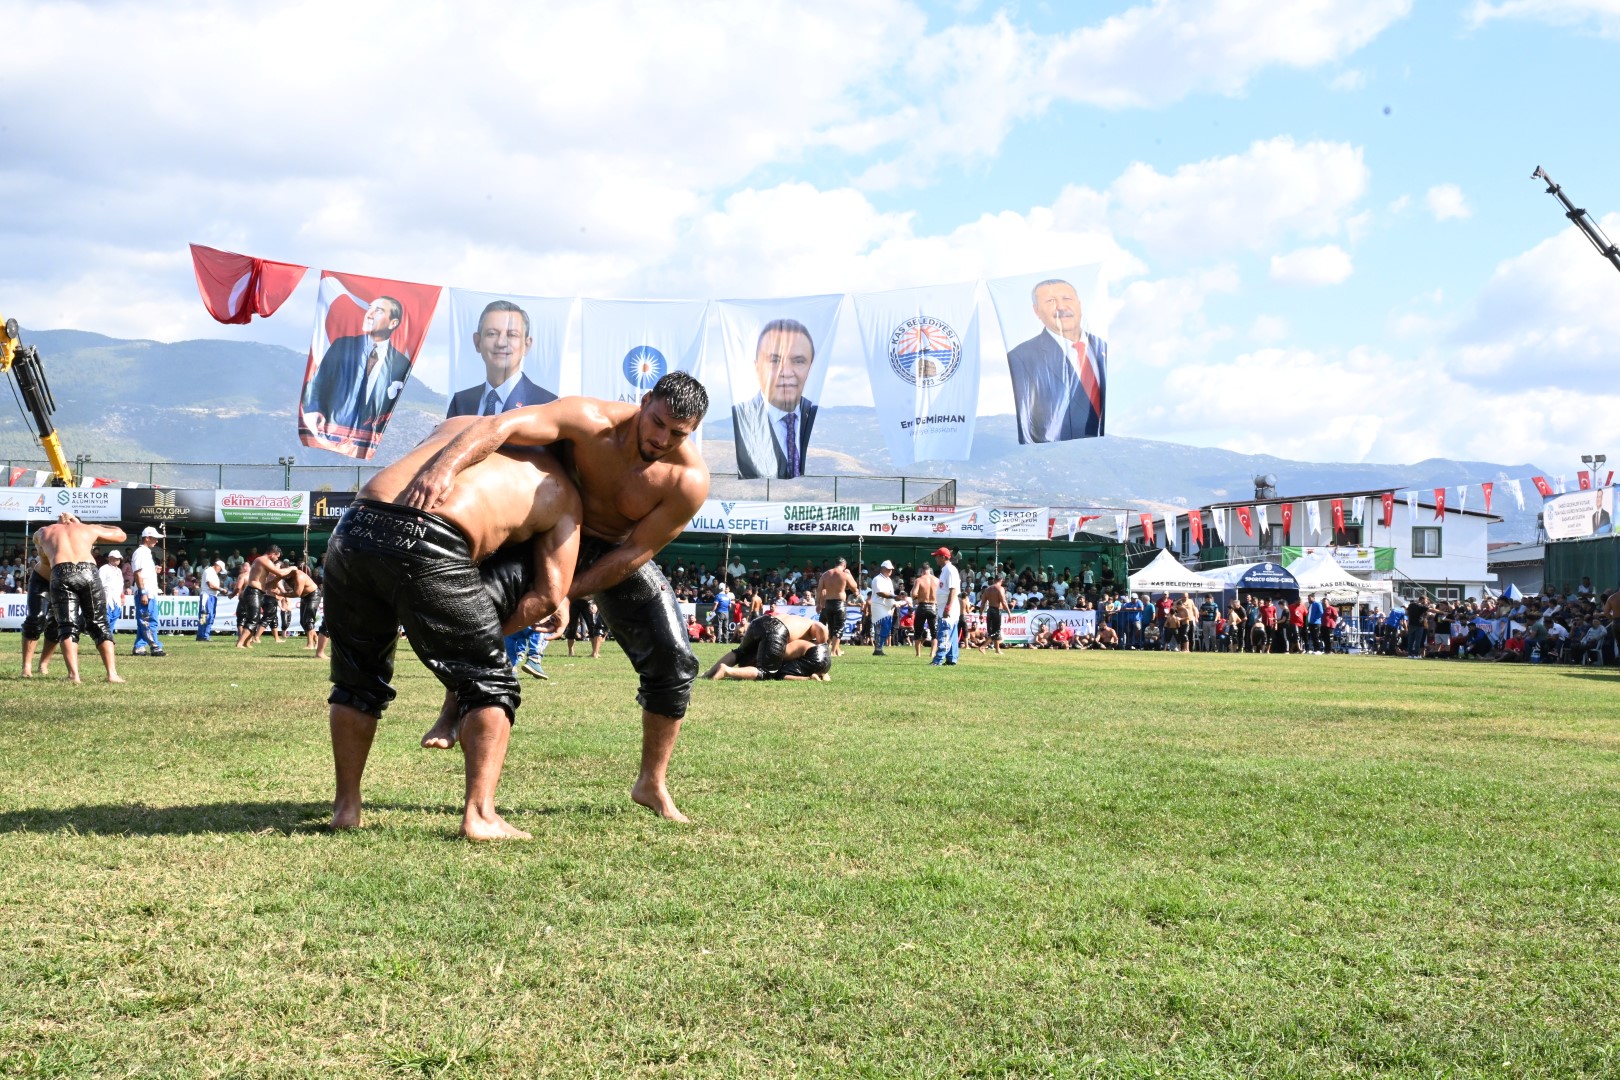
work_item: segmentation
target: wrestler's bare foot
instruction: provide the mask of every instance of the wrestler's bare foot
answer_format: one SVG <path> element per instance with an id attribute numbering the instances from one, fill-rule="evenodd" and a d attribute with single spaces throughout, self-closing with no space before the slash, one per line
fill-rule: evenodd
<path id="1" fill-rule="evenodd" d="M 127 681 L 124 678 L 114 673 L 109 673 L 107 677 L 106 681 L 110 683 L 123 683 Z"/>
<path id="2" fill-rule="evenodd" d="M 41 662 L 37 673 L 42 677 L 49 676 L 49 664 L 46 662 Z"/>
<path id="3" fill-rule="evenodd" d="M 631 797 L 634 802 L 645 807 L 665 819 L 682 823 L 689 823 L 689 819 L 677 809 L 664 785 L 646 785 L 638 780 L 637 784 L 632 788 Z"/>
<path id="4" fill-rule="evenodd" d="M 334 802 L 334 811 L 330 827 L 334 831 L 342 831 L 356 829 L 361 826 L 361 806 L 357 799 L 352 803 L 340 800 Z"/>
<path id="5" fill-rule="evenodd" d="M 81 684 L 81 678 L 75 674 L 74 675 L 70 675 L 68 681 L 73 684 L 77 685 Z"/>
<path id="6" fill-rule="evenodd" d="M 466 839 L 475 841 L 522 840 L 532 839 L 531 833 L 513 827 L 497 814 L 489 818 L 474 814 L 469 810 L 462 823 L 461 834 Z"/>
<path id="7" fill-rule="evenodd" d="M 21 674 L 21 677 L 26 679 L 29 678 L 34 678 L 33 674 L 30 670 L 24 669 Z"/>
<path id="8" fill-rule="evenodd" d="M 437 749 L 450 749 L 456 745 L 459 734 L 459 723 L 455 717 L 447 718 L 441 715 L 427 733 L 422 737 L 420 745 L 424 748 Z"/>

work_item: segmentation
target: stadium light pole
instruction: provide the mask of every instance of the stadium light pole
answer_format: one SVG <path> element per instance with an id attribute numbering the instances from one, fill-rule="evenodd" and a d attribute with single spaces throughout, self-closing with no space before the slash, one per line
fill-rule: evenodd
<path id="1" fill-rule="evenodd" d="M 295 464 L 295 458 L 289 455 L 278 457 L 278 463 L 282 466 L 283 470 L 284 490 L 290 490 L 291 467 Z"/>
<path id="2" fill-rule="evenodd" d="M 1596 489 L 1602 486 L 1602 469 L 1607 460 L 1606 455 L 1596 454 L 1582 455 L 1581 460 L 1583 464 L 1587 466 L 1592 478 L 1592 487 Z"/>

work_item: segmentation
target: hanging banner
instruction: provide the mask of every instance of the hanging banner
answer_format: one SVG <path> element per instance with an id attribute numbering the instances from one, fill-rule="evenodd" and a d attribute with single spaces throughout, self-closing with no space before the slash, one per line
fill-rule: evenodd
<path id="1" fill-rule="evenodd" d="M 796 503 L 708 499 L 687 526 L 687 531 L 741 534 L 840 534 L 927 539 L 944 538 L 963 540 L 1049 540 L 1051 516 L 1047 507 L 980 507 L 922 510 L 909 504 Z"/>
<path id="2" fill-rule="evenodd" d="M 1321 531 L 1320 503 L 1316 501 L 1310 501 L 1305 504 L 1307 527 L 1313 539 L 1319 539 Z"/>
<path id="3" fill-rule="evenodd" d="M 85 522 L 117 522 L 122 520 L 122 491 L 114 488 L 98 488 L 92 489 L 45 487 L 12 487 L 0 489 L 0 521 L 25 521 L 41 524 L 54 523 L 62 512 L 72 513 Z"/>
<path id="4" fill-rule="evenodd" d="M 1286 567 L 1300 558 L 1321 552 L 1327 553 L 1343 570 L 1359 573 L 1369 573 L 1379 571 L 1392 571 L 1395 567 L 1395 549 L 1391 547 L 1338 547 L 1286 546 L 1281 549 L 1281 560 Z"/>
<path id="5" fill-rule="evenodd" d="M 215 522 L 220 523 L 246 523 L 302 526 L 310 524 L 310 500 L 308 491 L 219 490 L 214 492 L 215 508 Z"/>
<path id="6" fill-rule="evenodd" d="M 1286 502 L 1280 505 L 1280 517 L 1285 540 L 1291 534 L 1293 519 L 1293 504 L 1290 502 Z"/>
<path id="7" fill-rule="evenodd" d="M 1442 487 L 1437 487 L 1434 491 L 1435 506 L 1434 507 L 1434 516 L 1435 520 L 1444 520 L 1446 506 L 1445 489 Z"/>
<path id="8" fill-rule="evenodd" d="M 1128 538 L 1128 534 L 1127 519 L 1126 515 L 1114 515 L 1116 538 L 1116 542 L 1123 544 L 1127 542 Z"/>
<path id="9" fill-rule="evenodd" d="M 1240 524 L 1246 536 L 1254 537 L 1252 516 L 1249 506 L 1239 506 L 1234 508 Z"/>
<path id="10" fill-rule="evenodd" d="M 1085 266 L 1055 274 L 1045 273 L 990 280 L 986 283 L 1001 327 L 1012 387 L 1019 443 L 1057 442 L 1104 435 L 1107 385 L 1107 342 L 1093 321 L 1087 318 L 1085 301 L 1096 294 L 1098 266 Z"/>
<path id="11" fill-rule="evenodd" d="M 483 293 L 452 288 L 449 292 L 450 335 L 449 374 L 452 392 L 446 416 L 491 415 L 522 407 L 548 403 L 557 399 L 561 383 L 561 362 L 575 300 Z"/>
<path id="12" fill-rule="evenodd" d="M 1518 510 L 1523 511 L 1525 508 L 1525 500 L 1521 482 L 1516 479 L 1505 481 L 1508 487 L 1515 499 Z"/>
<path id="13" fill-rule="evenodd" d="M 1366 496 L 1356 496 L 1351 499 L 1350 520 L 1353 524 L 1360 525 L 1365 524 Z"/>
<path id="14" fill-rule="evenodd" d="M 356 492 L 314 492 L 310 508 L 310 525 L 315 526 L 334 526 L 344 510 L 353 503 L 356 497 Z"/>
<path id="15" fill-rule="evenodd" d="M 1536 488 L 1539 494 L 1544 498 L 1551 497 L 1554 493 L 1552 487 L 1544 477 L 1540 476 L 1532 476 L 1531 481 Z"/>
<path id="16" fill-rule="evenodd" d="M 1393 521 L 1394 497 L 1394 492 L 1385 492 L 1380 496 L 1382 507 L 1382 525 L 1386 528 L 1391 527 Z M 1487 484 L 1487 504 L 1489 498 Z"/>
<path id="17" fill-rule="evenodd" d="M 963 284 L 855 295 L 854 301 L 876 412 L 893 464 L 902 468 L 921 460 L 966 460 L 971 453 L 979 386 L 979 333 L 975 284 Z"/>
<path id="18" fill-rule="evenodd" d="M 613 401 L 638 403 L 663 375 L 678 370 L 697 376 L 701 357 L 707 301 L 630 301 L 585 299 L 582 303 L 581 330 L 582 365 L 581 383 L 583 395 Z"/>
<path id="19" fill-rule="evenodd" d="M 1592 489 L 1592 474 L 1587 470 L 1578 470 L 1577 477 L 1578 489 L 1583 491 Z"/>
<path id="20" fill-rule="evenodd" d="M 1555 493 L 1561 495 L 1566 493 L 1566 478 L 1563 474 L 1559 474 L 1554 479 L 1554 483 Z"/>
<path id="21" fill-rule="evenodd" d="M 198 288 L 208 313 L 221 324 L 248 324 L 253 316 L 268 317 L 275 312 L 300 283 L 308 268 L 300 265 L 250 257 L 191 243 L 190 248 Z"/>
<path id="22" fill-rule="evenodd" d="M 1343 499 L 1334 499 L 1330 501 L 1332 528 L 1335 538 L 1345 531 Z"/>
<path id="23" fill-rule="evenodd" d="M 1163 515 L 1166 541 L 1165 545 L 1167 549 L 1175 549 L 1179 550 L 1178 545 L 1175 524 L 1177 514 L 1173 511 L 1165 511 Z"/>
<path id="24" fill-rule="evenodd" d="M 1613 517 L 1615 510 L 1614 487 L 1573 492 L 1552 498 L 1544 503 L 1542 511 L 1543 527 L 1549 540 L 1567 540 L 1613 535 Z"/>
<path id="25" fill-rule="evenodd" d="M 1487 514 L 1491 513 L 1492 509 L 1493 483 L 1486 482 L 1481 485 L 1483 493 L 1484 507 Z"/>
<path id="26" fill-rule="evenodd" d="M 118 492 L 121 498 L 121 520 L 145 526 L 152 525 L 160 529 L 171 523 L 187 526 L 216 523 L 215 492 L 211 489 L 151 489 L 124 489 Z"/>
<path id="27" fill-rule="evenodd" d="M 767 300 L 715 302 L 732 404 L 731 412 L 738 473 L 743 479 L 788 479 L 803 475 L 822 386 L 831 360 L 817 357 L 833 343 L 843 298 L 839 294 Z"/>
<path id="28" fill-rule="evenodd" d="M 1193 510 L 1188 513 L 1189 535 L 1193 544 L 1202 549 L 1205 542 L 1201 511 Z"/>
<path id="29" fill-rule="evenodd" d="M 1267 538 L 1269 533 L 1269 522 L 1268 507 L 1263 505 L 1257 505 L 1254 509 L 1255 520 L 1259 531 L 1263 540 Z"/>
<path id="30" fill-rule="evenodd" d="M 422 285 L 322 271 L 314 332 L 299 408 L 298 430 L 301 443 L 367 461 L 372 458 L 418 355 L 438 302 L 442 287 Z"/>
<path id="31" fill-rule="evenodd" d="M 1457 488 L 1457 509 L 1460 513 L 1466 509 L 1466 499 L 1467 485 L 1459 485 Z"/>
<path id="32" fill-rule="evenodd" d="M 1143 543 L 1149 546 L 1154 546 L 1156 542 L 1153 520 L 1151 513 L 1140 513 L 1139 518 L 1143 536 Z"/>

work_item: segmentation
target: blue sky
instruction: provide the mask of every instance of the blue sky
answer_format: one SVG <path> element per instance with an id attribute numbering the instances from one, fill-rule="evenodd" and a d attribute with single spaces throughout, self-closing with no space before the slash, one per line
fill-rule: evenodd
<path id="1" fill-rule="evenodd" d="M 766 3 L 148 5 L 0 3 L 12 53 L 0 77 L 0 190 L 10 211 L 0 222 L 0 303 L 26 325 L 168 340 L 215 336 L 307 347 L 314 295 L 308 283 L 273 319 L 242 328 L 213 325 L 197 300 L 185 247 L 190 241 L 337 270 L 525 294 L 692 298 L 870 291 L 1100 263 L 1103 291 L 1087 308 L 1110 334 L 1110 433 L 1323 460 L 1407 462 L 1438 455 L 1539 463 L 1564 472 L 1616 431 L 1620 281 L 1528 175 L 1540 164 L 1620 237 L 1619 0 L 1567 0 L 1012 4 L 834 0 Z M 831 400 L 860 403 L 865 386 L 853 357 L 834 357 Z M 446 351 L 442 318 L 422 367 L 432 383 Z"/>

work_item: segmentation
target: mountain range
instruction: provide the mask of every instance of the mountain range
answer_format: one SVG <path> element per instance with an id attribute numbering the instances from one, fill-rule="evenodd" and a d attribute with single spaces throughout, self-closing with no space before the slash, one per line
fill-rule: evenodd
<path id="1" fill-rule="evenodd" d="M 22 340 L 37 347 L 57 406 L 55 418 L 67 458 L 88 455 L 87 473 L 112 479 L 194 486 L 280 487 L 289 476 L 277 458 L 297 459 L 289 477 L 294 488 L 352 489 L 370 465 L 387 464 L 420 439 L 443 417 L 448 399 L 415 380 L 408 382 L 374 462 L 361 463 L 298 443 L 293 416 L 307 357 L 282 346 L 214 340 L 167 342 L 117 339 L 77 330 L 24 331 Z M 1307 462 L 1118 436 L 1039 446 L 1019 446 L 1011 415 L 979 417 L 971 461 L 923 461 L 902 470 L 892 467 L 871 407 L 821 407 L 804 480 L 769 483 L 769 498 L 834 498 L 857 501 L 923 501 L 944 481 L 955 480 L 954 502 L 964 506 L 991 503 L 1160 511 L 1252 498 L 1256 477 L 1272 475 L 1280 498 L 1366 490 L 1416 490 L 1429 502 L 1435 487 L 1445 486 L 1454 507 L 1456 486 L 1548 473 L 1534 464 L 1431 459 L 1407 465 Z M 717 498 L 766 498 L 765 482 L 737 480 L 729 413 L 720 409 L 701 431 Z M 0 461 L 44 467 L 31 423 L 20 409 L 0 417 Z M 1491 531 L 1493 541 L 1533 538 L 1537 503 L 1527 485 L 1527 508 L 1520 512 L 1506 491 L 1498 491 L 1492 510 L 1506 519 Z M 220 462 L 226 464 L 183 468 L 167 462 Z"/>

